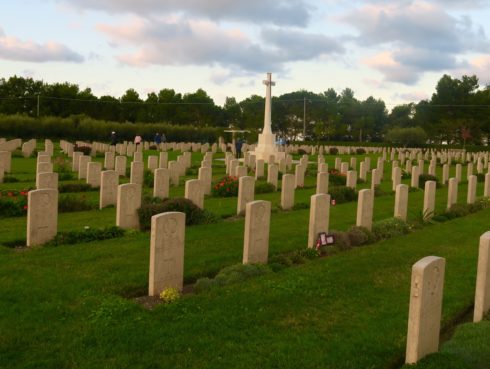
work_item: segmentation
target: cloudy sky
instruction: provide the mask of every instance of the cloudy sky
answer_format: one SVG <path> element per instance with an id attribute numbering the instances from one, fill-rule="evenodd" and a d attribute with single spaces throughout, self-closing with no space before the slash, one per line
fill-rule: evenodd
<path id="1" fill-rule="evenodd" d="M 264 94 L 264 87 L 261 83 L 266 72 L 272 72 L 277 85 L 273 88 L 273 95 L 304 89 L 320 93 L 331 87 L 339 92 L 348 87 L 353 89 L 357 98 L 364 99 L 371 95 L 384 100 L 389 108 L 396 104 L 430 97 L 439 78 L 445 73 L 459 78 L 462 74 L 477 74 L 481 85 L 490 84 L 490 0 L 354 0 L 346 1 L 324 0 L 14 0 L 2 0 L 0 6 L 0 77 L 7 78 L 15 74 L 51 82 L 69 82 L 92 88 L 96 95 L 108 94 L 119 97 L 129 88 L 135 88 L 143 99 L 150 92 L 170 87 L 183 94 L 203 87 L 218 104 L 222 104 L 226 96 L 234 96 L 239 100 L 254 94 Z"/>

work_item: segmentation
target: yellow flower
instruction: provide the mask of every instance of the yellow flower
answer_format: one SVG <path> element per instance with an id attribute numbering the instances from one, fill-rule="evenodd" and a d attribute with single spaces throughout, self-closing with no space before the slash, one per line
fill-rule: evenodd
<path id="1" fill-rule="evenodd" d="M 180 293 L 176 288 L 168 287 L 163 290 L 160 294 L 160 298 L 162 299 L 164 303 L 170 303 L 174 302 L 180 298 Z"/>

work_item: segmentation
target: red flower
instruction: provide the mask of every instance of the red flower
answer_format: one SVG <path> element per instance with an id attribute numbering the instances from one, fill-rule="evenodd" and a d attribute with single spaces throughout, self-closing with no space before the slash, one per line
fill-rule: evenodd
<path id="1" fill-rule="evenodd" d="M 24 205 L 23 209 L 26 210 L 28 209 L 28 206 L 26 205 Z"/>
<path id="2" fill-rule="evenodd" d="M 8 192 L 8 196 L 11 197 L 13 196 L 13 193 L 12 192 Z"/>

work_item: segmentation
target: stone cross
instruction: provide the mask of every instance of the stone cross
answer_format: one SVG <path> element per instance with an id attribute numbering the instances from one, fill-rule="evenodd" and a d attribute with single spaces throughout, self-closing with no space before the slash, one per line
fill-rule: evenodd
<path id="1" fill-rule="evenodd" d="M 272 134 L 271 125 L 271 86 L 275 86 L 275 82 L 273 82 L 271 77 L 271 73 L 267 73 L 267 79 L 263 81 L 263 84 L 266 85 L 266 95 L 265 108 L 264 123 L 264 127 L 262 133 L 263 134 Z"/>

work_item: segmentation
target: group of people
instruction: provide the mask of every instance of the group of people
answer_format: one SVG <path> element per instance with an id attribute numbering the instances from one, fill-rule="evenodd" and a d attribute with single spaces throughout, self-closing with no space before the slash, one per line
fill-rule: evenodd
<path id="1" fill-rule="evenodd" d="M 158 145 L 158 144 L 166 142 L 166 137 L 164 133 L 156 133 L 154 137 L 154 143 Z M 115 131 L 112 131 L 111 134 L 110 141 L 111 145 L 115 145 L 118 143 L 118 139 L 117 135 Z M 143 139 L 141 135 L 136 135 L 134 139 L 134 145 L 138 145 L 142 143 Z"/>

